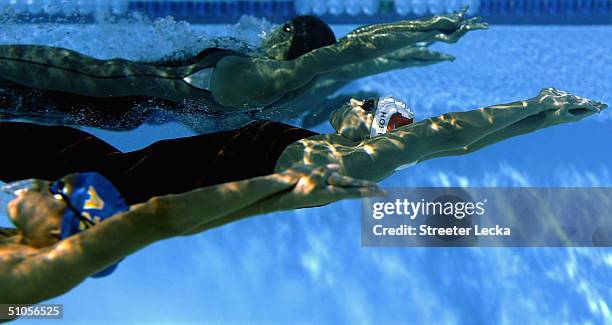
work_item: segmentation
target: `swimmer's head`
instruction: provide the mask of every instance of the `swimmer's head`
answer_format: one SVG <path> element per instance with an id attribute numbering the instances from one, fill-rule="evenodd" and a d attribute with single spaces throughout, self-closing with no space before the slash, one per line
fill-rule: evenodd
<path id="1" fill-rule="evenodd" d="M 90 172 L 69 175 L 57 181 L 53 182 L 38 180 L 28 180 L 11 183 L 1 188 L 2 192 L 16 197 L 8 205 L 8 214 L 11 221 L 21 232 L 25 244 L 36 247 L 43 247 L 51 245 L 60 240 L 76 234 L 118 213 L 129 210 L 128 206 L 111 182 L 99 174 Z"/>
<path id="2" fill-rule="evenodd" d="M 292 60 L 313 50 L 336 43 L 336 39 L 334 33 L 326 23 L 316 17 L 304 15 L 306 16 L 298 16 L 273 31 L 264 41 L 262 46 L 268 56 L 277 60 Z"/>
<path id="3" fill-rule="evenodd" d="M 57 197 L 48 190 L 51 183 L 46 181 L 38 180 L 29 180 L 9 184 L 3 187 L 3 192 L 14 196 L 15 198 L 7 204 L 9 220 L 17 227 L 20 232 L 22 242 L 33 247 L 44 247 L 52 245 L 59 240 L 59 232 L 63 214 L 67 204 Z"/>
<path id="4" fill-rule="evenodd" d="M 414 122 L 414 115 L 410 109 L 401 101 L 392 97 L 383 97 L 376 99 L 374 98 L 362 101 L 354 99 L 351 99 L 349 103 L 331 113 L 330 118 L 330 122 L 338 134 L 354 141 L 360 141 L 383 134 L 403 126 L 409 125 Z"/>

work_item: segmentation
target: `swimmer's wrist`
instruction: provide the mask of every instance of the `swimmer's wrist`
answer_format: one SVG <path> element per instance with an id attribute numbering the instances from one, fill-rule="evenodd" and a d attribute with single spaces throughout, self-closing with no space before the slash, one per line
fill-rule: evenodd
<path id="1" fill-rule="evenodd" d="M 536 97 L 531 99 L 523 100 L 522 103 L 523 107 L 526 109 L 534 110 L 535 112 L 534 113 L 544 112 L 542 111 L 548 110 L 548 108 L 546 104 L 542 102 L 541 98 Z"/>

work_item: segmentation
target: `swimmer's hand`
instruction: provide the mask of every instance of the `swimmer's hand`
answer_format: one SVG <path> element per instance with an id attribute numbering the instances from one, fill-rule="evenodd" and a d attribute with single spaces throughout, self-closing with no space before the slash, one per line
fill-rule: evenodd
<path id="1" fill-rule="evenodd" d="M 392 63 L 400 63 L 402 68 L 412 66 L 422 66 L 429 65 L 445 61 L 452 61 L 456 58 L 451 55 L 436 51 L 429 50 L 427 46 L 432 43 L 421 43 L 414 46 L 409 46 L 383 56 L 377 60 L 380 61 L 388 61 Z"/>
<path id="2" fill-rule="evenodd" d="M 167 232 L 171 235 L 189 235 L 197 233 L 251 216 L 264 214 L 282 210 L 287 210 L 324 205 L 343 199 L 385 195 L 375 183 L 355 179 L 337 174 L 338 166 L 331 165 L 326 168 L 310 166 L 297 166 L 277 173 L 245 180 L 201 188 L 187 193 L 176 195 L 171 195 L 159 198 L 164 212 L 156 212 L 162 221 L 169 224 Z"/>
<path id="3" fill-rule="evenodd" d="M 328 165 L 327 168 L 308 166 L 295 166 L 285 171 L 241 182 L 263 181 L 264 188 L 260 189 L 260 192 L 270 188 L 283 189 L 279 191 L 275 190 L 250 205 L 239 209 L 231 213 L 194 228 L 182 235 L 188 235 L 196 233 L 250 216 L 264 214 L 277 211 L 319 206 L 324 205 L 343 199 L 386 195 L 386 193 L 379 189 L 375 183 L 343 176 L 337 173 L 338 165 Z"/>
<path id="4" fill-rule="evenodd" d="M 594 114 L 599 113 L 608 107 L 607 105 L 598 101 L 592 100 L 582 97 L 576 96 L 570 93 L 553 88 L 546 88 L 541 90 L 538 96 L 530 100 L 536 102 L 548 125 L 554 125 L 572 122 L 576 122 Z"/>
<path id="5" fill-rule="evenodd" d="M 428 28 L 432 30 L 437 30 L 441 33 L 435 35 L 434 40 L 450 43 L 454 43 L 471 30 L 488 29 L 488 23 L 482 22 L 480 17 L 476 17 L 468 19 L 465 18 L 467 7 L 462 10 L 463 11 L 456 12 L 446 15 L 435 16 L 429 20 Z"/>
<path id="6" fill-rule="evenodd" d="M 275 200 L 278 208 L 283 209 L 291 207 L 307 207 L 324 205 L 342 199 L 355 198 L 373 196 L 380 196 L 386 194 L 374 182 L 352 178 L 338 173 L 339 166 L 335 164 L 329 164 L 325 168 L 302 165 L 293 167 L 279 174 L 281 181 L 293 184 L 291 191 L 279 196 Z"/>

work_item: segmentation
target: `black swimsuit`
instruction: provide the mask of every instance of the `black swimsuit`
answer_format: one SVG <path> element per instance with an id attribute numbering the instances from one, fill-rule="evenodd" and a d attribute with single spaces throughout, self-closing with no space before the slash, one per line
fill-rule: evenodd
<path id="1" fill-rule="evenodd" d="M 285 148 L 294 142 L 318 134 L 311 131 L 276 122 L 258 120 L 239 129 L 190 137 L 159 141 L 143 149 L 127 153 L 122 153 L 107 143 L 85 132 L 73 128 L 60 126 L 45 126 L 27 123 L 9 122 L 0 123 L 0 140 L 2 144 L 3 158 L 0 167 L 0 179 L 5 182 L 31 178 L 54 180 L 74 172 L 95 171 L 104 175 L 119 189 L 129 204 L 143 202 L 154 196 L 181 193 L 200 187 L 245 179 L 274 173 L 276 162 Z"/>
<path id="2" fill-rule="evenodd" d="M 1 45 L 0 51 L 0 119 L 25 118 L 38 122 L 52 124 L 79 124 L 115 130 L 126 130 L 135 128 L 145 121 L 173 114 L 213 115 L 213 112 L 224 106 L 216 102 L 209 90 L 196 87 L 186 82 L 185 78 L 208 69 L 213 69 L 222 58 L 229 56 L 245 56 L 235 51 L 213 48 L 202 51 L 198 55 L 186 60 L 156 64 L 129 61 L 120 59 L 106 60 L 98 60 L 73 51 L 59 48 L 25 45 Z"/>

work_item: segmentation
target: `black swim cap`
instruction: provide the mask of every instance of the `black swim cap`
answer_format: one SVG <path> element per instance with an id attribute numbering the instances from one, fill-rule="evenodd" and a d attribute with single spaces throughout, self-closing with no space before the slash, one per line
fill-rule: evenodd
<path id="1" fill-rule="evenodd" d="M 316 17 L 305 15 L 303 16 L 298 16 L 291 20 L 293 31 L 293 36 L 291 46 L 286 59 L 288 60 L 292 60 L 313 50 L 336 43 L 336 39 L 334 33 L 326 23 Z"/>

